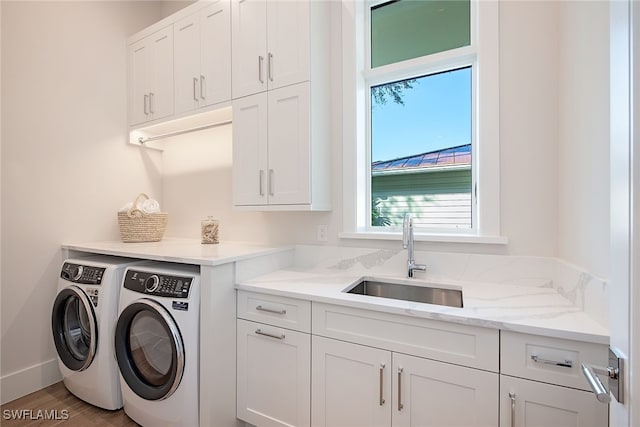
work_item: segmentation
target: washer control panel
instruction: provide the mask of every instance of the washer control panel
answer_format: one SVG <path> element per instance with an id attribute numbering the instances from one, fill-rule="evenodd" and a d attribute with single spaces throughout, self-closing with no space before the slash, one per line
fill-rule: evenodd
<path id="1" fill-rule="evenodd" d="M 80 284 L 85 284 L 100 285 L 102 281 L 106 268 L 100 267 L 90 266 L 65 262 L 62 267 L 60 277 L 65 280 Z"/>
<path id="2" fill-rule="evenodd" d="M 132 270 L 127 270 L 123 284 L 124 288 L 140 293 L 155 296 L 175 298 L 188 298 L 191 285 L 193 281 L 193 277 L 170 275 L 160 273 Z"/>

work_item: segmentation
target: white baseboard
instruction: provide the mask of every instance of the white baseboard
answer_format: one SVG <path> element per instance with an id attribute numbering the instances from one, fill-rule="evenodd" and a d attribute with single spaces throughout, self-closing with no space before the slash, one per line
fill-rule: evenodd
<path id="1" fill-rule="evenodd" d="M 11 401 L 47 387 L 62 380 L 58 365 L 57 358 L 7 375 L 0 378 L 0 395 L 1 405 Z"/>

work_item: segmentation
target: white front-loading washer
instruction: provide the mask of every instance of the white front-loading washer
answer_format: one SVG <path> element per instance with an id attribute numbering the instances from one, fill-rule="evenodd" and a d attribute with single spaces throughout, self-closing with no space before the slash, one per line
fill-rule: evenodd
<path id="1" fill-rule="evenodd" d="M 114 331 L 117 318 L 120 288 L 125 268 L 132 265 L 144 263 L 135 259 L 101 255 L 73 259 L 68 259 L 63 262 L 58 283 L 57 293 L 52 310 L 52 333 L 58 357 L 59 367 L 66 388 L 77 397 L 93 405 L 110 410 L 119 409 L 123 406 L 113 342 Z"/>
<path id="2" fill-rule="evenodd" d="M 119 313 L 115 334 L 115 350 L 119 368 L 125 413 L 136 422 L 144 426 L 197 426 L 199 418 L 199 350 L 200 286 L 199 266 L 167 263 L 155 263 L 150 265 L 128 268 L 124 276 L 120 296 Z"/>

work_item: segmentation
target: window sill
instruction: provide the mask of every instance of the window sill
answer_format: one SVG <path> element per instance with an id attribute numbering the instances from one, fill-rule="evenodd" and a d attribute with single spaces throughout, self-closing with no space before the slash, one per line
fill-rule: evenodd
<path id="1" fill-rule="evenodd" d="M 504 236 L 484 236 L 464 234 L 423 234 L 417 233 L 413 236 L 415 241 L 428 242 L 485 244 L 504 245 L 508 244 L 508 238 Z M 383 232 L 363 231 L 361 232 L 343 232 L 339 233 L 339 238 L 344 239 L 386 240 L 402 240 L 402 232 Z"/>

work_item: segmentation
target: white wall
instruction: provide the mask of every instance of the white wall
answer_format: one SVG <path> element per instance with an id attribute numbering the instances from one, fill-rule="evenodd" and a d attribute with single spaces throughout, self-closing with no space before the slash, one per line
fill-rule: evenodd
<path id="1" fill-rule="evenodd" d="M 558 236 L 558 256 L 584 268 L 601 277 L 609 277 L 609 120 L 609 2 L 603 1 L 563 2 L 561 10 L 562 29 L 559 84 L 559 164 L 558 195 L 559 213 Z"/>
<path id="2" fill-rule="evenodd" d="M 126 37 L 159 19 L 158 6 L 152 2 L 2 2 L 2 265 L 1 314 L 2 318 L 1 355 L 2 401 L 7 401 L 57 380 L 57 367 L 50 329 L 50 311 L 55 294 L 61 259 L 60 243 L 117 238 L 116 211 L 140 191 L 161 195 L 160 155 L 126 145 Z"/>
<path id="3" fill-rule="evenodd" d="M 501 209 L 502 231 L 509 239 L 509 253 L 520 255 L 556 256 L 557 204 L 556 192 L 558 163 L 557 154 L 557 66 L 559 54 L 557 47 L 560 31 L 558 19 L 558 3 L 546 1 L 508 1 L 500 3 L 500 85 Z"/>

